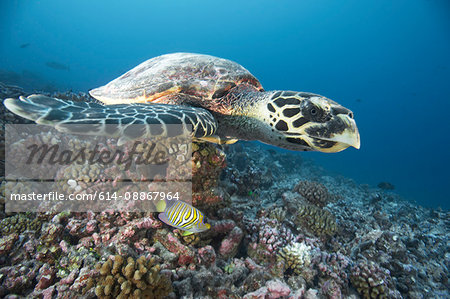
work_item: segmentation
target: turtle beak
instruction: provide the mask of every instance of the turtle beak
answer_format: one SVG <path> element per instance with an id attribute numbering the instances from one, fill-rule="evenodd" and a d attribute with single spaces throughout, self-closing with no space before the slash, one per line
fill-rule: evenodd
<path id="1" fill-rule="evenodd" d="M 351 146 L 357 149 L 360 149 L 360 135 L 351 111 L 342 107 L 338 109 L 344 113 L 332 113 L 334 114 L 331 119 L 324 123 L 311 125 L 306 131 L 311 139 L 314 149 L 318 151 L 330 153 L 335 152 L 339 152 Z"/>
<path id="2" fill-rule="evenodd" d="M 342 145 L 346 148 L 350 146 L 355 147 L 353 148 L 360 149 L 360 136 L 355 120 L 348 115 L 342 114 L 338 114 L 340 115 L 334 116 L 339 120 L 335 120 L 338 122 L 344 124 L 344 129 L 341 131 L 331 135 L 329 138 L 321 138 L 324 140 L 332 141 Z"/>

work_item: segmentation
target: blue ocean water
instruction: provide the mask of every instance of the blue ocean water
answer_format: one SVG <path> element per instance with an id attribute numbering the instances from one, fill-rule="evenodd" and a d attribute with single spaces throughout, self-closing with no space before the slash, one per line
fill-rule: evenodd
<path id="1" fill-rule="evenodd" d="M 423 205 L 449 208 L 450 159 L 449 154 L 450 140 L 448 115 L 450 110 L 450 3 L 446 0 L 413 0 L 343 1 L 321 0 L 287 1 L 151 1 L 143 0 L 129 1 L 83 0 L 71 1 L 49 0 L 36 1 L 2 0 L 0 4 L 0 68 L 4 77 L 13 77 L 24 87 L 84 91 L 104 84 L 146 59 L 166 53 L 182 51 L 208 54 L 231 59 L 241 64 L 258 77 L 266 90 L 286 90 L 307 91 L 322 94 L 353 110 L 361 135 L 361 150 L 349 149 L 338 154 L 307 153 L 302 155 L 314 159 L 325 168 L 374 186 L 383 180 L 392 183 L 400 194 Z"/>

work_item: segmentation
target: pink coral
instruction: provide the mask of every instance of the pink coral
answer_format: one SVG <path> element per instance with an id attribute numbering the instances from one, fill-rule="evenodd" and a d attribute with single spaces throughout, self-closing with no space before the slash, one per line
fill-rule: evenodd
<path id="1" fill-rule="evenodd" d="M 71 285 L 78 276 L 79 272 L 79 270 L 78 269 L 74 269 L 69 275 L 64 278 L 60 280 L 60 284 L 64 284 Z"/>
<path id="2" fill-rule="evenodd" d="M 341 287 L 335 280 L 331 279 L 329 279 L 324 282 L 321 287 L 321 293 L 327 297 L 327 298 L 334 299 L 342 298 L 342 294 Z"/>
<path id="3" fill-rule="evenodd" d="M 244 297 L 244 299 L 275 299 L 284 297 L 290 295 L 291 291 L 288 285 L 281 281 L 277 279 L 275 280 L 271 280 L 266 283 L 266 286 L 262 287 L 255 291 L 247 294 Z"/>
<path id="4" fill-rule="evenodd" d="M 144 217 L 135 222 L 136 227 L 140 229 L 145 229 L 158 228 L 162 226 L 160 221 L 156 220 L 155 220 L 153 216 L 148 216 L 150 217 Z"/>
<path id="5" fill-rule="evenodd" d="M 192 163 L 193 161 L 192 173 L 193 205 L 214 205 L 223 201 L 223 197 L 220 193 L 213 191 L 217 186 L 220 174 L 222 170 L 226 165 L 226 155 L 222 150 L 211 144 L 201 143 L 203 144 L 194 143 L 193 148 Z"/>
<path id="6" fill-rule="evenodd" d="M 211 229 L 211 232 L 215 234 L 225 234 L 231 231 L 236 225 L 236 224 L 233 220 L 227 219 L 226 220 L 222 220 L 214 222 Z"/>
<path id="7" fill-rule="evenodd" d="M 93 232 L 97 231 L 97 221 L 94 219 L 91 220 L 90 219 L 86 225 L 86 231 L 88 234 L 92 234 Z"/>
<path id="8" fill-rule="evenodd" d="M 209 245 L 206 246 L 198 249 L 198 260 L 200 264 L 205 265 L 208 267 L 215 265 L 216 259 L 216 255 L 215 251 L 213 247 Z"/>
<path id="9" fill-rule="evenodd" d="M 69 249 L 68 250 L 69 244 L 64 240 L 62 240 L 59 244 L 61 249 L 63 253 L 68 253 Z"/>
<path id="10" fill-rule="evenodd" d="M 347 271 L 351 261 L 348 257 L 342 254 L 338 253 L 330 253 L 323 251 L 319 252 L 321 253 L 316 254 L 312 262 L 313 264 L 317 265 L 319 272 L 322 277 L 329 278 L 333 279 L 337 284 L 343 287 L 348 285 L 348 278 Z"/>
<path id="11" fill-rule="evenodd" d="M 291 291 L 288 285 L 284 283 L 279 280 L 270 280 L 272 281 L 268 281 L 266 285 L 269 292 L 269 298 L 278 298 L 283 296 L 287 296 L 289 295 Z"/>
<path id="12" fill-rule="evenodd" d="M 247 220 L 248 222 L 247 227 L 252 233 L 250 237 L 251 239 L 248 248 L 249 256 L 256 260 L 258 262 L 266 262 L 273 263 L 276 259 L 276 252 L 285 245 L 294 240 L 294 237 L 290 230 L 282 225 L 278 220 L 264 217 L 261 217 L 256 220 Z"/>
<path id="13" fill-rule="evenodd" d="M 182 244 L 180 240 L 178 239 L 171 233 L 166 230 L 158 230 L 155 234 L 154 238 L 162 244 L 169 251 L 178 255 L 178 263 L 181 265 L 185 265 L 194 262 L 195 253 L 188 247 Z"/>
<path id="14" fill-rule="evenodd" d="M 254 271 L 259 271 L 264 270 L 262 269 L 264 268 L 259 265 L 249 257 L 248 256 L 245 260 L 245 264 L 248 269 L 253 272 Z"/>
<path id="15" fill-rule="evenodd" d="M 32 285 L 38 273 L 39 265 L 36 263 L 29 263 L 25 264 L 21 264 L 13 266 L 1 268 L 0 270 L 0 274 L 3 278 L 2 285 L 8 292 L 15 293 L 19 294 L 19 293 Z"/>
<path id="16" fill-rule="evenodd" d="M 232 257 L 236 254 L 238 247 L 242 239 L 243 235 L 243 231 L 238 227 L 234 227 L 232 231 L 222 240 L 220 247 L 219 252 L 222 257 L 226 259 Z"/>
<path id="17" fill-rule="evenodd" d="M 55 291 L 55 287 L 53 286 L 50 287 L 42 291 L 42 293 L 41 293 L 43 297 L 43 299 L 52 299 Z"/>
<path id="18" fill-rule="evenodd" d="M 50 264 L 44 264 L 40 269 L 37 278 L 38 282 L 36 286 L 35 285 L 35 290 L 40 290 L 48 288 L 53 282 L 53 281 L 55 277 L 56 271 L 54 267 L 49 265 Z"/>

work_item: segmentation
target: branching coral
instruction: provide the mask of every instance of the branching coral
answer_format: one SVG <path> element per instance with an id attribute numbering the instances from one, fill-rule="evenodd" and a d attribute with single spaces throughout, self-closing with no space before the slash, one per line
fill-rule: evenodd
<path id="1" fill-rule="evenodd" d="M 247 248 L 249 256 L 258 262 L 265 263 L 273 263 L 276 258 L 276 252 L 293 240 L 292 232 L 277 221 L 278 220 L 264 217 L 260 217 L 259 219 L 250 221 L 247 225 L 248 229 L 251 233 L 249 243 Z"/>
<path id="2" fill-rule="evenodd" d="M 284 261 L 284 266 L 285 271 L 291 271 L 297 275 L 301 275 L 303 269 L 309 266 L 311 262 L 311 255 L 310 253 L 311 247 L 305 244 L 304 242 L 300 243 L 295 242 L 291 244 L 282 248 L 278 254 L 278 258 Z"/>
<path id="3" fill-rule="evenodd" d="M 95 294 L 100 298 L 161 298 L 168 295 L 172 290 L 171 281 L 160 273 L 160 267 L 155 258 L 147 260 L 143 255 L 136 260 L 129 256 L 126 260 L 122 256 L 116 255 L 114 259 L 110 258 L 105 263 L 96 265 L 100 275 L 96 281 Z M 91 281 L 88 285 L 92 285 Z"/>
<path id="4" fill-rule="evenodd" d="M 268 217 L 274 219 L 275 219 L 280 223 L 281 223 L 285 220 L 286 216 L 286 210 L 280 207 L 275 207 L 277 208 L 270 209 Z"/>
<path id="5" fill-rule="evenodd" d="M 326 188 L 323 184 L 317 182 L 311 181 L 301 181 L 294 187 L 293 191 L 299 193 L 312 204 L 320 207 L 324 207 L 327 203 L 329 196 L 328 192 Z"/>
<path id="6" fill-rule="evenodd" d="M 352 272 L 350 276 L 350 280 L 353 285 L 361 295 L 365 298 L 391 298 L 395 297 L 391 292 L 392 284 L 390 275 L 388 270 L 383 269 L 373 262 L 367 262 L 363 261 L 356 265 L 352 268 Z"/>
<path id="7" fill-rule="evenodd" d="M 296 225 L 301 226 L 305 226 L 314 233 L 320 236 L 331 236 L 335 234 L 338 228 L 334 217 L 331 213 L 326 210 L 319 208 L 315 206 L 306 204 L 307 205 L 300 205 L 298 208 L 298 212 L 296 216 L 295 221 Z"/>

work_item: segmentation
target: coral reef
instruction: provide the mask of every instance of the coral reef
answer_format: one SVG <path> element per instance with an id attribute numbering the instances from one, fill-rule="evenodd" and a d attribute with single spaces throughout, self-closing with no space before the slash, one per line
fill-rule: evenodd
<path id="1" fill-rule="evenodd" d="M 238 248 L 243 237 L 243 231 L 238 227 L 234 227 L 228 235 L 222 240 L 219 251 L 220 255 L 221 256 L 226 259 L 227 259 L 236 255 Z"/>
<path id="2" fill-rule="evenodd" d="M 276 220 L 280 223 L 282 223 L 286 218 L 286 214 L 288 212 L 284 209 L 280 207 L 276 207 L 270 209 L 268 217 Z"/>
<path id="3" fill-rule="evenodd" d="M 35 279 L 38 274 L 40 265 L 34 261 L 27 261 L 23 263 L 13 266 L 4 267 L 0 269 L 0 296 L 4 297 L 5 295 L 10 294 L 26 294 L 29 288 L 34 288 Z"/>
<path id="4" fill-rule="evenodd" d="M 159 230 L 154 234 L 154 239 L 159 242 L 169 251 L 177 255 L 178 257 L 178 264 L 183 265 L 189 264 L 193 262 L 195 255 L 193 250 L 189 247 L 185 245 L 177 238 L 171 233 L 164 230 Z"/>
<path id="5" fill-rule="evenodd" d="M 0 82 L 0 99 L 13 98 L 17 98 L 22 95 L 25 95 L 26 93 L 21 87 L 12 85 L 8 85 L 4 83 Z M 17 119 L 17 117 L 13 117 L 10 119 Z"/>
<path id="6" fill-rule="evenodd" d="M 250 143 L 240 143 L 223 147 L 206 143 L 193 143 L 193 202 L 206 216 L 212 228 L 202 233 L 185 236 L 178 230 L 164 225 L 155 214 L 148 212 L 127 212 L 110 208 L 97 212 L 56 212 L 53 208 L 57 203 L 46 205 L 42 213 L 5 214 L 3 204 L 0 213 L 0 297 L 13 298 L 141 297 L 194 298 L 359 298 L 449 298 L 449 252 L 448 248 L 450 213 L 439 209 L 427 209 L 402 199 L 388 188 L 356 184 L 351 180 L 328 173 L 300 155 L 278 151 Z M 96 168 L 73 164 L 63 166 L 56 173 L 59 180 L 57 187 L 64 190 L 71 186 L 68 182 L 74 176 L 82 178 L 78 185 L 81 191 L 109 190 L 104 181 L 112 177 L 118 180 L 125 176 L 134 182 L 150 177 L 144 168 L 132 168 L 128 173 L 119 167 Z M 24 134 L 11 136 L 16 154 L 19 159 L 24 147 L 36 141 L 70 143 L 76 148 L 83 148 L 82 140 L 39 134 Z M 2 181 L 1 200 L 4 204 L 5 187 L 23 193 L 31 190 L 30 185 Z M 27 95 L 21 89 L 0 84 L 0 97 Z M 53 96 L 78 101 L 92 101 L 86 94 L 67 92 Z M 2 122 L 17 123 L 26 121 L 9 113 L 1 106 L 5 115 Z M 165 173 L 174 177 L 184 176 L 178 164 Z M 113 149 L 114 145 L 105 140 L 102 146 Z M 52 171 L 36 168 L 28 172 Z"/>

